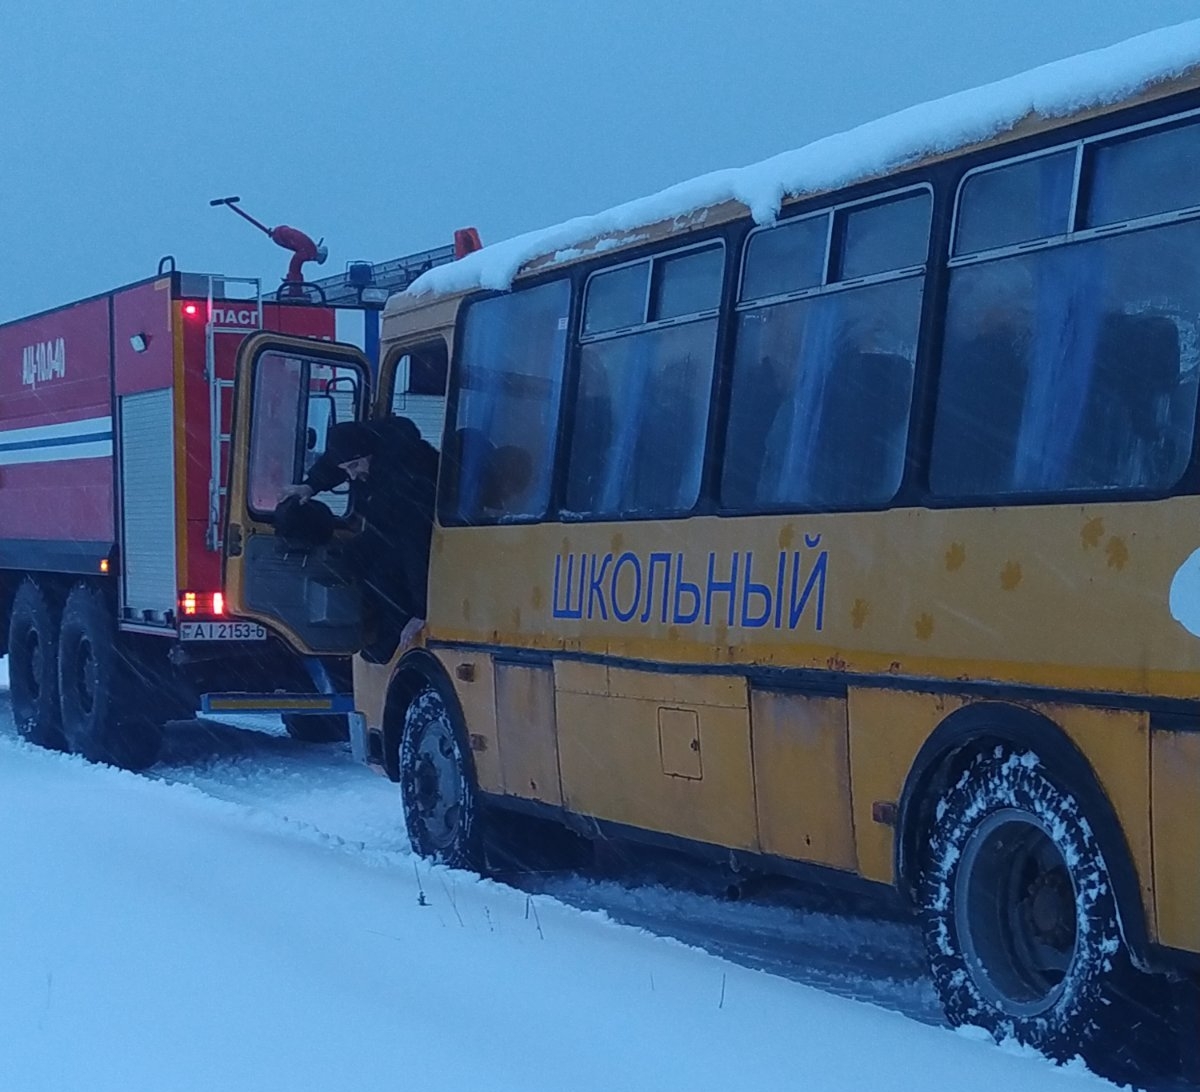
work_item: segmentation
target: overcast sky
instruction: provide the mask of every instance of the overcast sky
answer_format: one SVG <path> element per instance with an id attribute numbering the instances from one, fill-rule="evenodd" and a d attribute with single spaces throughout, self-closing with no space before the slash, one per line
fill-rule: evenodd
<path id="1" fill-rule="evenodd" d="M 160 0 L 0 0 L 0 322 L 151 275 L 161 255 L 174 254 L 181 268 L 279 281 L 289 255 L 209 198 L 238 194 L 245 209 L 271 226 L 287 223 L 325 239 L 331 253 L 322 277 L 358 258 L 379 261 L 449 242 L 456 226 L 478 226 L 485 243 L 602 209 L 714 169 L 744 165 L 891 111 L 1200 15 L 1200 0 L 420 0 L 206 0 L 192 5 Z"/>

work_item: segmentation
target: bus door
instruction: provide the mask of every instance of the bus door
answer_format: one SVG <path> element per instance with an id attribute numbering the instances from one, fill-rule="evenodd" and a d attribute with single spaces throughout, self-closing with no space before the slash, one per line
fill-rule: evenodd
<path id="1" fill-rule="evenodd" d="M 338 422 L 363 419 L 370 404 L 369 365 L 362 352 L 351 346 L 267 333 L 251 336 L 240 349 L 237 362 L 225 544 L 225 592 L 229 612 L 236 617 L 258 621 L 276 631 L 302 653 L 347 656 L 362 647 L 363 605 L 358 583 L 339 558 L 339 546 L 353 533 L 348 489 L 321 494 L 307 504 L 323 503 L 333 514 L 332 522 L 320 511 L 312 519 L 311 533 L 285 538 L 277 532 L 274 513 L 288 486 L 301 482 L 324 447 L 328 429 Z M 329 523 L 334 526 L 331 541 L 321 541 Z"/>

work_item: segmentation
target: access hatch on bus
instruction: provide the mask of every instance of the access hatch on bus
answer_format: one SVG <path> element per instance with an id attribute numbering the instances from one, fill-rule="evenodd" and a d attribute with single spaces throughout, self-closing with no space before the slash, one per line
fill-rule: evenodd
<path id="1" fill-rule="evenodd" d="M 238 353 L 234 414 L 230 443 L 229 499 L 225 544 L 225 589 L 230 614 L 266 624 L 301 651 L 309 654 L 349 655 L 363 644 L 364 621 L 363 600 L 356 576 L 341 559 L 341 547 L 356 529 L 347 485 L 304 502 L 302 517 L 281 528 L 276 512 L 289 487 L 301 483 L 324 447 L 329 428 L 340 422 L 363 419 L 370 404 L 370 369 L 366 357 L 353 346 L 264 333 L 248 338 Z"/>

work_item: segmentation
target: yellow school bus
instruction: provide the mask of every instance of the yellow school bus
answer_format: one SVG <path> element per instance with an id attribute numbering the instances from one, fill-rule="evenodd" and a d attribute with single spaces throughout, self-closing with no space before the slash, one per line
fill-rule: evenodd
<path id="1" fill-rule="evenodd" d="M 302 475 L 315 374 L 329 376 L 366 413 L 405 412 L 397 375 L 421 374 L 446 399 L 426 625 L 417 646 L 355 659 L 356 751 L 398 784 L 416 851 L 455 866 L 479 867 L 482 829 L 497 807 L 527 811 L 592 834 L 658 841 L 750 869 L 858 880 L 898 889 L 923 919 L 933 977 L 950 1018 L 1066 1054 L 1101 1033 L 1131 967 L 1189 977 L 1200 963 L 1200 490 L 1196 420 L 1200 370 L 1200 67 L 1178 67 L 1121 95 L 1074 95 L 1081 108 L 1023 114 L 958 144 L 915 124 L 950 109 L 905 115 L 909 144 L 883 165 L 834 166 L 766 213 L 733 196 L 678 210 L 659 200 L 639 223 L 627 208 L 609 228 L 551 232 L 504 286 L 480 287 L 488 249 L 390 301 L 383 320 L 384 358 L 373 394 L 366 361 L 347 348 L 260 334 L 242 352 L 233 450 L 227 584 L 235 612 L 290 633 L 298 648 L 325 654 L 363 647 L 359 591 L 319 549 L 296 552 L 275 540 L 270 513 L 282 487 Z"/>

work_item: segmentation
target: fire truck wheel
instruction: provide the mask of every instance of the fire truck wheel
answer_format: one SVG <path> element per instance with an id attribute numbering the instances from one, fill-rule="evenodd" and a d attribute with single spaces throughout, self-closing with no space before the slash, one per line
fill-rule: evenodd
<path id="1" fill-rule="evenodd" d="M 27 578 L 20 585 L 14 598 L 9 629 L 10 689 L 13 717 L 17 730 L 22 737 L 39 746 L 67 749 L 61 729 L 57 677 L 58 629 L 57 611 L 34 581 Z"/>
<path id="2" fill-rule="evenodd" d="M 117 647 L 114 619 L 100 590 L 80 583 L 70 591 L 63 612 L 59 642 L 58 675 L 63 731 L 73 750 L 90 760 L 140 771 L 156 760 L 161 744 L 161 728 L 139 711 L 147 707 L 147 696 L 140 691 Z"/>
<path id="3" fill-rule="evenodd" d="M 344 714 L 283 714 L 282 719 L 284 727 L 291 738 L 298 741 L 316 743 L 348 741 L 349 737 L 348 720 Z"/>
<path id="4" fill-rule="evenodd" d="M 423 857 L 454 867 L 481 870 L 483 863 L 482 841 L 479 828 L 473 768 L 452 714 L 439 689 L 427 685 L 407 708 L 399 758 L 401 795 L 407 829 L 414 850 Z"/>

